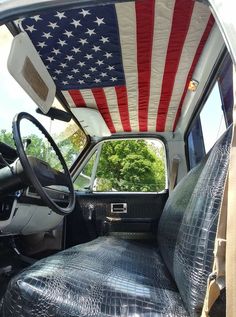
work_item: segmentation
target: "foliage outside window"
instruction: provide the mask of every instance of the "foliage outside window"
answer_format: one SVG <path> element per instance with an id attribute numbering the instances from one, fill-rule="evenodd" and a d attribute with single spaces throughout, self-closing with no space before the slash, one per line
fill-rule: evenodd
<path id="1" fill-rule="evenodd" d="M 72 119 L 69 123 L 59 122 L 52 122 L 51 124 L 50 133 L 57 144 L 69 168 L 84 147 L 86 143 L 86 139 L 85 135 L 81 129 L 77 126 Z M 49 163 L 53 167 L 60 170 L 61 166 L 59 160 L 56 155 L 51 146 L 47 141 L 43 134 L 39 130 L 34 129 L 33 125 L 29 126 L 25 130 L 24 138 L 30 139 L 31 142 L 26 151 L 27 155 L 31 155 Z M 13 147 L 15 147 L 11 131 L 7 131 L 5 128 L 0 131 L 0 141 L 5 143 Z M 59 131 L 58 129 L 59 125 L 60 127 Z"/>
<path id="2" fill-rule="evenodd" d="M 95 181 L 92 185 L 90 182 L 90 189 L 103 192 L 108 191 L 152 192 L 157 192 L 165 189 L 165 152 L 163 144 L 159 141 L 139 139 L 140 140 L 129 140 L 107 141 L 103 144 L 97 168 Z M 87 178 L 91 176 L 95 159 L 89 161 L 76 181 L 76 189 L 84 190 L 81 177 L 85 174 Z"/>

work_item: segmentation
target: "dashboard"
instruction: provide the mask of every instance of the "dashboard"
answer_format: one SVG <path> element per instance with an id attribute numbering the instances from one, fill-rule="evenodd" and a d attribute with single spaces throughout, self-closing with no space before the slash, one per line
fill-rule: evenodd
<path id="1" fill-rule="evenodd" d="M 26 235 L 41 232 L 47 231 L 54 228 L 63 221 L 63 216 L 56 213 L 49 208 L 45 204 L 32 186 L 24 189 L 2 194 L 0 194 L 0 236 L 20 234 Z M 0 142 L 0 170 L 6 167 L 6 163 L 10 165 L 16 160 L 18 156 L 16 150 L 3 142 Z M 67 192 L 63 192 L 55 187 L 45 189 L 55 201 L 63 206 L 67 203 L 69 196 Z M 6 184 L 0 182 L 0 193 Z"/>

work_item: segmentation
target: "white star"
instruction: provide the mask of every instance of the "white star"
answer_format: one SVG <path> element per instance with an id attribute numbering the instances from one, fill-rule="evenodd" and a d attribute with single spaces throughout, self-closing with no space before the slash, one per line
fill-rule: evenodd
<path id="1" fill-rule="evenodd" d="M 79 41 L 82 45 L 87 44 L 88 44 L 87 39 L 82 39 L 82 37 Z"/>
<path id="2" fill-rule="evenodd" d="M 89 34 L 89 36 L 96 35 L 95 30 L 96 29 L 88 29 L 87 27 L 87 32 L 85 32 L 85 34 Z"/>
<path id="3" fill-rule="evenodd" d="M 65 63 L 61 63 L 59 66 L 63 68 L 65 68 L 69 66 Z"/>
<path id="4" fill-rule="evenodd" d="M 26 25 L 27 27 L 25 30 L 30 32 L 31 33 L 34 31 L 36 31 L 36 28 L 35 30 L 34 25 L 30 26 Z"/>
<path id="5" fill-rule="evenodd" d="M 40 20 L 44 20 L 39 16 L 41 15 L 36 15 L 31 18 L 34 19 L 36 22 Z"/>
<path id="6" fill-rule="evenodd" d="M 79 82 L 78 80 L 79 84 L 84 84 L 84 80 L 79 80 Z"/>
<path id="7" fill-rule="evenodd" d="M 54 61 L 55 61 L 54 57 L 48 57 L 47 59 L 50 63 Z"/>
<path id="8" fill-rule="evenodd" d="M 100 18 L 96 17 L 96 21 L 93 21 L 98 24 L 99 27 L 101 24 L 105 24 L 104 20 L 103 22 L 104 18 Z"/>
<path id="9" fill-rule="evenodd" d="M 88 78 L 91 76 L 88 74 L 84 74 L 83 77 Z"/>
<path id="10" fill-rule="evenodd" d="M 110 65 L 106 68 L 111 71 L 112 70 L 114 70 L 114 66 L 110 66 Z"/>
<path id="11" fill-rule="evenodd" d="M 60 18 L 59 19 L 61 20 L 62 18 L 66 18 L 65 13 L 66 12 L 58 12 L 57 10 L 57 14 L 53 16 Z"/>
<path id="12" fill-rule="evenodd" d="M 112 77 L 110 80 L 114 82 L 115 81 L 117 81 L 117 77 Z"/>
<path id="13" fill-rule="evenodd" d="M 73 79 L 75 77 L 72 75 L 67 75 L 68 80 L 69 79 Z"/>
<path id="14" fill-rule="evenodd" d="M 103 42 L 104 45 L 107 41 L 107 44 L 109 42 L 109 38 L 108 37 L 104 37 L 102 36 L 100 40 L 102 42 Z"/>
<path id="15" fill-rule="evenodd" d="M 53 29 L 60 27 L 56 24 L 58 23 L 54 23 L 50 22 L 49 23 L 48 27 L 51 27 Z"/>
<path id="16" fill-rule="evenodd" d="M 38 45 L 36 45 L 42 48 L 46 47 L 47 45 L 46 46 L 45 42 L 38 42 Z"/>
<path id="17" fill-rule="evenodd" d="M 93 80 L 97 83 L 101 82 L 101 80 L 96 78 Z"/>
<path id="18" fill-rule="evenodd" d="M 111 57 L 112 57 L 112 53 L 110 53 L 106 52 L 104 55 L 107 59 Z"/>
<path id="19" fill-rule="evenodd" d="M 53 37 L 50 32 L 46 33 L 44 31 L 42 37 L 46 37 L 44 38 L 48 39 L 52 37 Z"/>
<path id="20" fill-rule="evenodd" d="M 81 52 L 80 49 L 81 48 L 77 48 L 73 47 L 72 51 L 75 53 Z"/>
<path id="21" fill-rule="evenodd" d="M 60 70 L 55 70 L 55 73 L 60 74 L 63 72 Z"/>
<path id="22" fill-rule="evenodd" d="M 73 25 L 74 25 L 75 28 L 79 27 L 77 26 L 82 26 L 80 22 L 80 20 L 77 20 L 73 19 L 73 22 L 69 23 Z"/>
<path id="23" fill-rule="evenodd" d="M 77 63 L 80 67 L 81 67 L 85 66 L 85 62 L 81 62 L 81 61 Z"/>
<path id="24" fill-rule="evenodd" d="M 49 69 L 50 69 L 49 65 L 46 65 L 46 68 Z"/>
<path id="25" fill-rule="evenodd" d="M 52 80 L 57 80 L 57 77 L 55 76 L 51 77 L 54 79 Z"/>
<path id="26" fill-rule="evenodd" d="M 63 34 L 67 36 L 69 38 L 74 36 L 72 32 L 73 31 L 69 31 L 65 30 L 65 32 Z"/>
<path id="27" fill-rule="evenodd" d="M 90 70 L 92 72 L 93 72 L 97 71 L 96 67 L 90 67 L 89 71 Z"/>
<path id="28" fill-rule="evenodd" d="M 74 60 L 74 57 L 71 55 L 67 55 L 66 58 L 68 61 Z"/>
<path id="29" fill-rule="evenodd" d="M 74 68 L 73 67 L 72 72 L 76 73 L 75 74 L 79 72 L 79 70 Z"/>
<path id="30" fill-rule="evenodd" d="M 53 48 L 52 53 L 55 53 L 53 54 L 57 55 L 61 53 L 59 49 L 57 49 Z"/>
<path id="31" fill-rule="evenodd" d="M 82 14 L 84 18 L 86 15 L 90 15 L 92 14 L 88 11 L 90 10 L 86 10 L 82 9 L 79 13 L 80 14 Z"/>
<path id="32" fill-rule="evenodd" d="M 97 60 L 96 64 L 100 65 L 99 66 L 103 64 L 104 64 L 104 62 L 100 60 Z"/>
<path id="33" fill-rule="evenodd" d="M 63 47 L 65 45 L 67 45 L 66 41 L 64 40 L 59 39 L 59 41 L 57 43 Z"/>
<path id="34" fill-rule="evenodd" d="M 86 58 L 89 60 L 93 58 L 93 55 L 91 54 L 86 54 L 85 57 Z"/>
<path id="35" fill-rule="evenodd" d="M 62 81 L 63 84 L 66 85 L 68 84 L 68 81 Z"/>
<path id="36" fill-rule="evenodd" d="M 97 46 L 93 45 L 92 51 L 93 50 L 96 52 L 101 50 L 100 47 L 101 46 Z"/>
<path id="37" fill-rule="evenodd" d="M 103 72 L 99 75 L 102 77 L 106 77 L 107 75 L 108 74 Z"/>

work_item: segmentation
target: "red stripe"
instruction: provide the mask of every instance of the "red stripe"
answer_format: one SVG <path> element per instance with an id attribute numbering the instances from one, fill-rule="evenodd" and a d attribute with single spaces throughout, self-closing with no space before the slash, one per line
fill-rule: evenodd
<path id="1" fill-rule="evenodd" d="M 137 49 L 138 83 L 138 106 L 139 126 L 139 130 L 143 132 L 147 131 L 148 127 L 148 109 L 150 93 L 151 62 L 152 52 L 154 25 L 155 0 L 142 0 L 135 2 L 136 15 L 137 31 Z"/>
<path id="2" fill-rule="evenodd" d="M 76 106 L 77 107 L 86 107 L 86 104 L 84 99 L 80 91 L 78 90 L 68 90 L 68 92 L 70 95 Z"/>
<path id="3" fill-rule="evenodd" d="M 124 132 L 131 132 L 130 119 L 129 117 L 128 102 L 127 90 L 125 86 L 116 86 L 115 89 L 117 97 L 118 104 L 120 116 Z"/>
<path id="4" fill-rule="evenodd" d="M 105 94 L 103 89 L 101 88 L 95 88 L 91 89 L 97 105 L 97 107 L 105 121 L 107 125 L 111 132 L 111 133 L 115 133 L 116 131 L 113 123 L 111 117 L 108 106 Z"/>
<path id="5" fill-rule="evenodd" d="M 194 6 L 194 1 L 184 0 L 177 0 L 175 4 L 172 23 L 172 27 L 168 46 L 164 73 L 163 78 L 161 95 L 158 110 L 156 125 L 156 131 L 164 131 L 168 109 L 172 94 L 176 75 L 182 51 L 185 41 L 191 19 L 192 13 Z"/>
<path id="6" fill-rule="evenodd" d="M 180 117 L 181 112 L 184 100 L 186 96 L 188 90 L 188 86 L 190 81 L 192 78 L 193 73 L 198 62 L 204 47 L 209 35 L 212 28 L 214 24 L 214 19 L 212 15 L 211 15 L 209 19 L 205 30 L 198 47 L 192 64 L 188 75 L 184 91 L 179 105 L 175 120 L 173 128 L 173 132 L 174 130 L 175 132 L 176 126 Z"/>

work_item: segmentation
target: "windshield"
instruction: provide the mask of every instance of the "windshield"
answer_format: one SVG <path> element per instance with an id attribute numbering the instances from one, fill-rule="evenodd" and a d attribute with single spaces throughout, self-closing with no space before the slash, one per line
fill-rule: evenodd
<path id="1" fill-rule="evenodd" d="M 40 121 L 40 122 L 47 130 L 56 142 L 60 149 L 67 163 L 69 168 L 84 147 L 86 143 L 86 137 L 84 133 L 74 121 L 73 119 L 69 122 L 65 122 L 57 120 L 53 120 L 43 115 L 36 113 L 37 106 L 13 78 L 12 78 L 7 69 L 7 61 L 10 50 L 13 37 L 6 26 L 0 26 L 0 51 L 1 61 L 0 92 L 0 109 L 1 113 L 0 128 L 0 141 L 1 141 L 15 148 L 12 136 L 12 120 L 16 114 L 23 111 L 31 114 Z M 38 130 L 29 128 L 24 130 L 23 137 L 31 140 L 28 150 L 29 154 L 33 155 L 50 163 L 51 159 L 50 150 L 49 146 Z M 52 106 L 63 110 L 63 108 L 56 98 Z"/>

